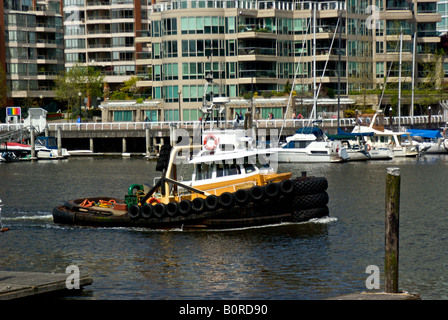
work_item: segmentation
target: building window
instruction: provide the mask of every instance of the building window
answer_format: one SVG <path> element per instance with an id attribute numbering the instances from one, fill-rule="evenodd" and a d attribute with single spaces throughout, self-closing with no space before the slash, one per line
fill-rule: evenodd
<path id="1" fill-rule="evenodd" d="M 164 110 L 164 121 L 179 121 L 179 110 L 177 109 L 172 109 L 168 110 Z"/>
<path id="2" fill-rule="evenodd" d="M 384 43 L 382 42 L 376 42 L 376 53 L 384 53 Z"/>
<path id="3" fill-rule="evenodd" d="M 282 109 L 281 107 L 273 107 L 271 108 L 261 108 L 262 114 L 262 119 L 269 119 L 269 114 L 272 113 L 273 117 L 273 119 L 281 119 L 283 118 Z"/>
<path id="4" fill-rule="evenodd" d="M 163 97 L 166 102 L 178 102 L 179 100 L 179 95 L 178 90 L 179 90 L 177 85 L 173 86 L 164 86 L 163 89 Z"/>
<path id="5" fill-rule="evenodd" d="M 176 63 L 166 63 L 168 64 L 163 64 L 163 70 L 162 74 L 163 76 L 163 80 L 178 80 L 178 64 Z"/>
<path id="6" fill-rule="evenodd" d="M 204 74 L 203 63 L 199 63 L 194 62 L 190 63 L 183 63 L 182 66 L 182 79 L 203 79 Z"/>
<path id="7" fill-rule="evenodd" d="M 157 110 L 146 110 L 145 113 L 145 121 L 156 122 L 158 121 L 158 114 Z M 148 118 L 146 121 L 146 117 Z"/>
<path id="8" fill-rule="evenodd" d="M 178 57 L 178 51 L 177 40 L 173 40 L 175 41 L 165 41 L 162 43 L 163 47 L 162 51 L 163 55 L 163 58 L 171 58 Z"/>
<path id="9" fill-rule="evenodd" d="M 376 65 L 376 77 L 379 78 L 383 78 L 384 76 L 384 62 L 377 62 Z"/>
<path id="10" fill-rule="evenodd" d="M 153 99 L 162 99 L 162 87 L 154 87 L 152 88 L 153 94 L 152 92 Z"/>
<path id="11" fill-rule="evenodd" d="M 168 18 L 162 20 L 162 26 L 163 30 L 162 31 L 163 35 L 177 35 L 177 18 Z"/>
<path id="12" fill-rule="evenodd" d="M 184 109 L 182 112 L 182 119 L 185 121 L 195 121 L 199 120 L 199 110 L 197 109 Z"/>
<path id="13" fill-rule="evenodd" d="M 132 111 L 114 111 L 114 121 L 117 122 L 124 122 L 124 121 L 128 122 L 132 121 Z"/>
<path id="14" fill-rule="evenodd" d="M 161 58 L 160 47 L 161 44 L 159 43 L 153 43 L 152 46 L 152 59 L 159 59 Z"/>

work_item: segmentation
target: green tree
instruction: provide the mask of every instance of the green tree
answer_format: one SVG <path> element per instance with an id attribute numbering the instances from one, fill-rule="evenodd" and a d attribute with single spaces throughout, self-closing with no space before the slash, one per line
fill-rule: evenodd
<path id="1" fill-rule="evenodd" d="M 443 69 L 443 51 L 432 52 L 429 50 L 425 50 L 426 55 L 419 62 L 420 75 L 424 75 L 424 79 L 418 84 L 419 97 L 417 101 L 419 104 L 422 111 L 425 112 L 429 106 L 436 103 L 440 100 L 442 100 L 445 95 L 445 86 L 442 82 L 444 76 Z"/>
<path id="2" fill-rule="evenodd" d="M 79 102 L 82 97 L 87 97 L 88 101 L 88 107 L 93 96 L 102 96 L 102 92 L 104 79 L 104 75 L 93 67 L 75 65 L 63 74 L 57 77 L 56 81 L 56 96 L 59 101 L 67 101 L 68 111 L 72 110 L 74 106 L 78 106 Z"/>

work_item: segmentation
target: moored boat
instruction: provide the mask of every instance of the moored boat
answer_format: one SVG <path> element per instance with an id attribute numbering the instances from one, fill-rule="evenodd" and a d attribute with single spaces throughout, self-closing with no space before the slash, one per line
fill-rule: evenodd
<path id="1" fill-rule="evenodd" d="M 349 156 L 349 161 L 376 160 L 391 160 L 394 156 L 393 150 L 389 146 L 385 146 L 381 147 L 373 145 L 373 146 L 367 143 L 367 137 L 371 137 L 375 134 L 373 132 L 359 133 L 352 133 L 346 132 L 339 128 L 337 128 L 337 135 L 329 135 L 330 140 L 339 140 L 346 149 Z"/>
<path id="2" fill-rule="evenodd" d="M 329 215 L 328 208 L 327 179 L 319 177 L 304 177 L 292 178 L 292 172 L 277 173 L 267 161 L 269 150 L 252 149 L 250 138 L 244 135 L 245 130 L 217 130 L 206 132 L 203 137 L 203 145 L 177 146 L 163 145 L 155 170 L 161 171 L 161 178 L 151 187 L 138 184 L 131 185 L 123 200 L 106 197 L 88 198 L 69 201 L 53 210 L 54 223 L 97 226 L 142 227 L 156 229 L 170 229 L 174 228 L 191 229 L 208 229 L 236 228 L 265 225 L 287 222 L 300 222 Z M 181 181 L 177 180 L 178 168 L 182 163 L 193 167 L 190 181 Z"/>
<path id="3" fill-rule="evenodd" d="M 309 127 L 297 130 L 295 134 L 286 138 L 286 143 L 278 148 L 272 148 L 273 151 L 278 153 L 278 161 L 282 163 L 319 162 L 340 162 L 348 160 L 349 156 L 345 147 L 343 147 L 340 141 L 332 141 L 327 138 L 320 128 L 314 127 Z"/>

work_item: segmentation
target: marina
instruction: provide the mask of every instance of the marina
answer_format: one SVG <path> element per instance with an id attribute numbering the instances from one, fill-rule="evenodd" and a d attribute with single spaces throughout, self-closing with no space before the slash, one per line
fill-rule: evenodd
<path id="1" fill-rule="evenodd" d="M 90 275 L 95 281 L 78 296 L 69 298 L 82 300 L 113 299 L 131 300 L 142 299 L 264 299 L 289 300 L 319 300 L 366 291 L 367 266 L 377 265 L 380 271 L 382 291 L 384 282 L 384 224 L 385 174 L 388 167 L 400 167 L 402 176 L 400 218 L 400 289 L 420 295 L 423 300 L 443 300 L 448 298 L 447 279 L 444 270 L 446 262 L 446 198 L 440 195 L 447 177 L 448 156 L 443 154 L 427 155 L 416 158 L 396 158 L 385 161 L 360 161 L 337 163 L 321 163 L 279 164 L 279 170 L 292 172 L 297 175 L 304 171 L 310 176 L 324 176 L 328 179 L 329 216 L 314 221 L 278 224 L 260 227 L 202 231 L 190 231 L 179 229 L 169 231 L 130 227 L 106 228 L 58 225 L 53 222 L 52 208 L 65 199 L 85 197 L 94 193 L 120 197 L 132 182 L 151 183 L 158 175 L 155 161 L 148 161 L 143 158 L 101 157 L 76 157 L 55 161 L 19 162 L 0 166 L 0 180 L 9 182 L 0 184 L 0 192 L 3 201 L 2 222 L 10 230 L 0 234 L 2 244 L 0 270 L 32 272 L 63 273 L 68 265 L 77 265 L 82 273 Z"/>

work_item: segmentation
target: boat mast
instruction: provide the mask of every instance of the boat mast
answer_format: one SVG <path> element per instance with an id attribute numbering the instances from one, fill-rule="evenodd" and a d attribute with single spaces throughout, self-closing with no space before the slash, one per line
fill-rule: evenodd
<path id="1" fill-rule="evenodd" d="M 316 75 L 316 20 L 317 2 L 314 2 L 313 19 L 313 93 L 314 91 L 313 98 L 313 109 L 312 113 L 315 121 L 316 119 L 317 100 L 317 96 Z"/>
<path id="2" fill-rule="evenodd" d="M 414 96 L 415 76 L 415 61 L 416 47 L 416 43 L 417 33 L 415 32 L 414 31 L 413 48 L 412 69 L 412 81 L 411 88 L 412 92 L 411 97 L 411 113 L 410 111 L 411 117 L 411 126 L 415 125 L 414 124 Z"/>
<path id="3" fill-rule="evenodd" d="M 402 41 L 403 33 L 401 29 L 400 38 L 400 46 L 399 65 L 399 77 L 398 96 L 398 107 L 397 105 L 398 111 L 398 127 L 400 131 L 401 125 L 401 78 L 402 60 Z"/>
<path id="4" fill-rule="evenodd" d="M 338 54 L 338 106 L 337 111 L 338 109 L 337 116 L 337 126 L 339 129 L 340 125 L 340 101 L 341 81 L 341 46 L 342 26 L 342 10 L 338 10 L 339 19 L 338 23 L 340 23 L 339 28 L 339 35 Z"/>

